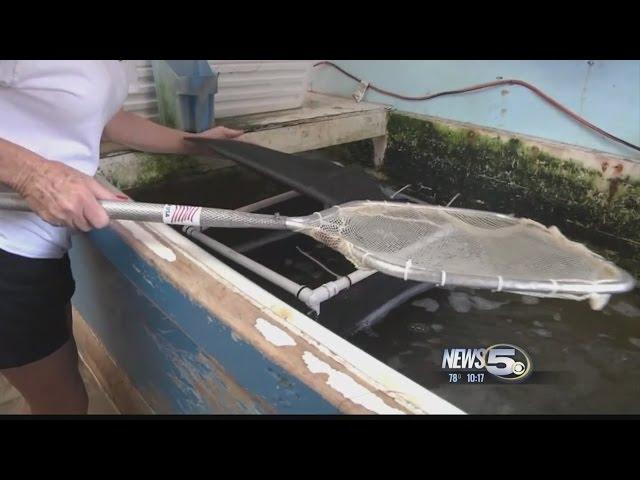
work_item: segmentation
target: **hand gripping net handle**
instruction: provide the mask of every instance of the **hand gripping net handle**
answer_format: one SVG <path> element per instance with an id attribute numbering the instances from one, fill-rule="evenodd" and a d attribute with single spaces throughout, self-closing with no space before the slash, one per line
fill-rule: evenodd
<path id="1" fill-rule="evenodd" d="M 281 230 L 287 230 L 287 217 L 282 216 L 245 213 L 231 210 L 191 206 L 147 203 L 110 201 L 100 201 L 101 204 L 111 219 L 153 222 L 160 222 L 175 225 L 188 225 L 204 227 L 229 228 L 251 228 Z M 32 211 L 26 201 L 19 196 L 10 194 L 11 195 L 0 195 L 0 208 L 9 210 L 26 211 Z"/>

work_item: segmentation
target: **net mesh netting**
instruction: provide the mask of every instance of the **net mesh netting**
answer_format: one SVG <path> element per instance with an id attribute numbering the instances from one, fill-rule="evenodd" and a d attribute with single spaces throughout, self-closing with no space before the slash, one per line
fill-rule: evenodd
<path id="1" fill-rule="evenodd" d="M 603 283 L 620 281 L 624 272 L 578 243 L 569 240 L 554 227 L 548 228 L 536 222 L 488 212 L 412 204 L 377 202 L 354 202 L 313 215 L 305 233 L 340 252 L 359 268 L 371 268 L 371 259 L 381 260 L 397 277 L 399 271 L 404 272 L 405 279 L 432 280 L 434 275 L 444 272 L 451 277 L 456 275 L 499 278 L 501 282 L 511 279 L 526 282 L 552 281 L 560 284 L 564 281 L 591 283 Z"/>

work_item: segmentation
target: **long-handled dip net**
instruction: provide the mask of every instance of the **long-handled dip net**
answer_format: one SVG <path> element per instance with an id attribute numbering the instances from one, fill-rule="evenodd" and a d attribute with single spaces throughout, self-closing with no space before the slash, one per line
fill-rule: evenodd
<path id="1" fill-rule="evenodd" d="M 143 203 L 106 201 L 101 203 L 111 218 L 205 227 L 278 229 L 295 231 L 308 235 L 339 252 L 360 269 L 373 269 L 402 279 L 434 283 L 440 286 L 458 286 L 579 300 L 590 298 L 593 308 L 602 308 L 611 294 L 629 291 L 635 286 L 635 278 L 582 245 L 569 240 L 555 227 L 548 228 L 534 221 L 488 212 L 456 208 L 394 202 L 354 201 L 301 217 L 255 214 L 211 208 Z M 0 199 L 0 209 L 29 210 L 27 204 L 16 195 L 3 195 Z"/>

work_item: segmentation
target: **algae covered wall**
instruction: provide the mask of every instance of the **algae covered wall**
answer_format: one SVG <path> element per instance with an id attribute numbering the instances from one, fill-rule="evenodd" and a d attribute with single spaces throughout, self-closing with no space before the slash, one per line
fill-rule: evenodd
<path id="1" fill-rule="evenodd" d="M 102 158 L 98 172 L 117 188 L 124 189 L 151 184 L 175 178 L 205 173 L 220 166 L 224 166 L 229 163 L 219 160 L 210 160 L 206 161 L 198 157 L 189 155 L 161 154 L 155 154 L 139 152 L 131 152 L 112 156 Z"/>
<path id="2" fill-rule="evenodd" d="M 390 114 L 388 127 L 389 137 L 383 167 L 378 173 L 398 188 L 411 184 L 402 192 L 434 204 L 445 205 L 459 193 L 452 206 L 488 210 L 531 218 L 546 225 L 555 225 L 570 238 L 584 242 L 591 248 L 636 275 L 640 277 L 640 181 L 623 175 L 607 178 L 600 170 L 586 167 L 577 162 L 554 156 L 511 136 L 480 134 L 474 128 L 453 127 L 444 123 L 395 112 Z M 336 153 L 342 160 L 359 162 L 371 168 L 372 148 L 369 141 L 336 147 Z"/>

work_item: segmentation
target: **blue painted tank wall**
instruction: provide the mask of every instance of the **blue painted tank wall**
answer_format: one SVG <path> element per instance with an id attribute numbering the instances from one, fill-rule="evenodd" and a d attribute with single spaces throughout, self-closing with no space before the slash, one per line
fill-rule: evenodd
<path id="1" fill-rule="evenodd" d="M 634 144 L 640 144 L 640 61 L 614 60 L 473 60 L 469 61 L 423 60 L 343 60 L 334 62 L 348 71 L 385 89 L 409 95 L 423 95 L 495 80 L 500 77 L 520 79 L 531 83 L 569 108 L 605 130 Z M 365 96 L 366 101 L 390 104 L 398 110 L 436 116 L 530 135 L 618 154 L 640 161 L 640 153 L 607 139 L 583 126 L 545 102 L 531 91 L 519 86 L 508 86 L 420 102 L 402 101 L 370 91 Z M 355 89 L 357 83 L 330 67 L 322 66 L 313 70 L 310 87 L 315 91 L 349 97 Z"/>

